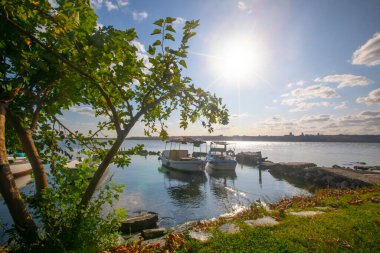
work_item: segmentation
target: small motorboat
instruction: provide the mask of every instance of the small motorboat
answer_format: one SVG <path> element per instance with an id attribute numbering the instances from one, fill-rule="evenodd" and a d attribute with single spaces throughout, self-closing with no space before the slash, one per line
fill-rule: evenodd
<path id="1" fill-rule="evenodd" d="M 227 151 L 227 146 L 231 144 L 230 143 L 224 142 L 211 142 L 210 150 L 206 159 L 207 163 L 207 167 L 212 169 L 215 170 L 235 170 L 237 163 L 235 159 L 233 158 L 231 154 L 234 153 L 231 149 Z"/>
<path id="2" fill-rule="evenodd" d="M 26 157 L 8 157 L 9 165 L 10 165 L 10 169 L 15 179 L 16 178 L 21 177 L 29 174 L 32 172 L 32 168 L 30 163 L 29 162 Z"/>
<path id="3" fill-rule="evenodd" d="M 158 159 L 161 160 L 163 166 L 181 171 L 191 172 L 202 171 L 204 166 L 204 161 L 199 158 L 192 157 L 187 149 L 180 149 L 180 144 L 191 144 L 195 147 L 200 147 L 201 143 L 202 144 L 206 142 L 199 140 L 195 140 L 185 137 L 180 138 L 175 138 L 170 140 L 166 142 L 166 145 L 170 143 L 170 149 L 167 150 L 165 145 L 165 150 L 161 154 Z M 178 146 L 177 150 L 176 148 L 172 149 L 173 143 L 175 147 L 177 144 Z"/>

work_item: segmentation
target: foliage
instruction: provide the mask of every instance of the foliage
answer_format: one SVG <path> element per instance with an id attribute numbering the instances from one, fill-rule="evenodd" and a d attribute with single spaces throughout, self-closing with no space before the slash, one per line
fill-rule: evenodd
<path id="1" fill-rule="evenodd" d="M 119 209 L 113 210 L 109 213 L 102 213 L 104 206 L 112 206 L 113 201 L 117 200 L 124 186 L 122 185 L 114 185 L 111 181 L 102 187 L 87 209 L 80 209 L 78 204 L 84 191 L 89 183 L 89 178 L 93 176 L 96 165 L 91 159 L 87 159 L 76 165 L 76 170 L 66 168 L 57 166 L 54 175 L 51 175 L 51 186 L 44 191 L 43 200 L 36 207 L 38 217 L 42 220 L 44 225 L 43 238 L 44 243 L 47 249 L 55 249 L 59 248 L 67 250 L 72 249 L 80 250 L 93 246 L 100 250 L 113 246 L 117 241 L 120 221 L 126 214 L 123 210 Z M 82 219 L 78 220 L 77 212 L 81 212 L 80 218 Z M 63 160 L 62 162 L 57 164 L 65 164 Z"/>
<path id="2" fill-rule="evenodd" d="M 110 205 L 120 192 L 120 186 L 107 186 L 97 194 L 95 188 L 111 161 L 123 168 L 130 163 L 130 155 L 142 150 L 141 145 L 124 152 L 119 151 L 121 144 L 138 121 L 144 122 L 146 136 L 157 132 L 163 140 L 168 137 L 166 122 L 173 111 L 180 110 L 180 127 L 186 129 L 189 123 L 195 123 L 198 119 L 211 132 L 215 123 L 228 124 L 228 112 L 221 99 L 195 86 L 189 77 L 183 76 L 183 69 L 187 67 L 186 60 L 189 40 L 195 35 L 194 29 L 199 25 L 199 21 L 187 21 L 178 36 L 173 26 L 174 19 L 170 17 L 156 21 L 152 36 L 158 36 L 157 40 L 148 47 L 148 52 L 140 52 L 136 46 L 137 35 L 134 29 L 119 30 L 111 27 L 96 28 L 96 16 L 88 1 L 74 0 L 57 0 L 57 6 L 52 7 L 48 1 L 18 0 L 12 1 L 2 0 L 0 8 L 0 32 L 4 38 L 0 41 L 0 103 L 7 104 L 7 115 L 15 115 L 23 130 L 33 137 L 33 143 L 40 153 L 45 164 L 51 164 L 50 187 L 43 186 L 42 201 L 33 202 L 36 217 L 42 221 L 42 239 L 47 248 L 56 247 L 63 249 L 83 249 L 92 244 L 101 249 L 112 244 L 120 215 L 116 211 L 108 217 L 101 217 L 101 208 L 106 204 Z M 78 131 L 71 131 L 59 121 L 58 114 L 74 105 L 89 105 L 99 121 L 97 132 L 84 134 Z M 74 176 L 64 165 L 73 158 L 77 144 L 85 150 L 78 153 L 89 158 L 79 165 Z M 14 137 L 13 129 L 7 126 L 6 141 L 8 150 L 20 149 L 20 144 Z M 105 141 L 95 139 L 104 131 L 116 131 L 116 139 Z M 33 168 L 35 172 L 45 175 L 43 167 Z M 96 163 L 92 163 L 93 156 L 97 158 Z"/>
<path id="3" fill-rule="evenodd" d="M 130 243 L 126 245 L 120 245 L 109 250 L 103 252 L 112 253 L 125 253 L 130 252 L 153 253 L 157 253 L 180 252 L 190 252 L 189 248 L 185 246 L 185 241 L 183 235 L 173 234 L 169 234 L 166 238 L 165 242 L 162 246 L 160 243 L 154 244 L 142 244 L 143 239 Z"/>

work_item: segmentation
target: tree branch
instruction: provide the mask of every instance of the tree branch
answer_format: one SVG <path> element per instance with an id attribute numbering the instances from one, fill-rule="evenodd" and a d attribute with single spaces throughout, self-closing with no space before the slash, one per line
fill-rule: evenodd
<path id="1" fill-rule="evenodd" d="M 53 117 L 53 118 L 58 124 L 72 135 L 79 141 L 80 141 L 80 139 L 78 135 L 77 135 L 68 128 L 54 116 Z M 96 151 L 91 147 L 89 146 L 85 143 L 81 142 L 82 145 L 86 147 L 90 150 L 94 152 Z"/>
<path id="2" fill-rule="evenodd" d="M 36 108 L 34 112 L 33 113 L 32 120 L 30 128 L 30 130 L 34 132 L 37 125 L 40 112 L 41 111 L 47 95 L 50 91 L 52 87 L 54 84 L 54 82 L 53 82 L 45 88 L 42 95 L 39 100 L 36 104 Z"/>

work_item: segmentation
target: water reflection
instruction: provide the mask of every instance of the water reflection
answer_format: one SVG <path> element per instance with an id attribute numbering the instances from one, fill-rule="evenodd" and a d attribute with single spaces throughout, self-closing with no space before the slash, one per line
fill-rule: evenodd
<path id="1" fill-rule="evenodd" d="M 221 200 L 225 200 L 229 199 L 230 196 L 232 191 L 230 190 L 235 188 L 234 186 L 234 182 L 237 177 L 235 170 L 215 170 L 211 168 L 207 167 L 206 168 L 207 173 L 210 177 L 210 189 L 213 194 L 217 199 Z"/>
<path id="2" fill-rule="evenodd" d="M 195 172 L 189 173 L 179 171 L 167 168 L 163 166 L 158 168 L 158 171 L 164 175 L 165 179 L 169 179 L 164 181 L 165 188 L 174 205 L 182 207 L 200 207 L 202 202 L 206 199 L 205 192 L 202 186 L 205 187 L 205 183 L 207 182 L 207 178 L 204 171 Z"/>

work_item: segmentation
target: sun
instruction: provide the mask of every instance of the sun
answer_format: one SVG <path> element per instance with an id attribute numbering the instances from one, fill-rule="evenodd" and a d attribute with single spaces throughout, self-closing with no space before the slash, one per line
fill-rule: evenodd
<path id="1" fill-rule="evenodd" d="M 251 40 L 246 38 L 234 38 L 236 39 L 231 39 L 224 42 L 219 45 L 215 56 L 213 65 L 218 75 L 222 78 L 228 81 L 242 81 L 247 80 L 255 74 L 260 66 L 261 60 L 261 53 L 259 49 L 255 43 Z"/>

